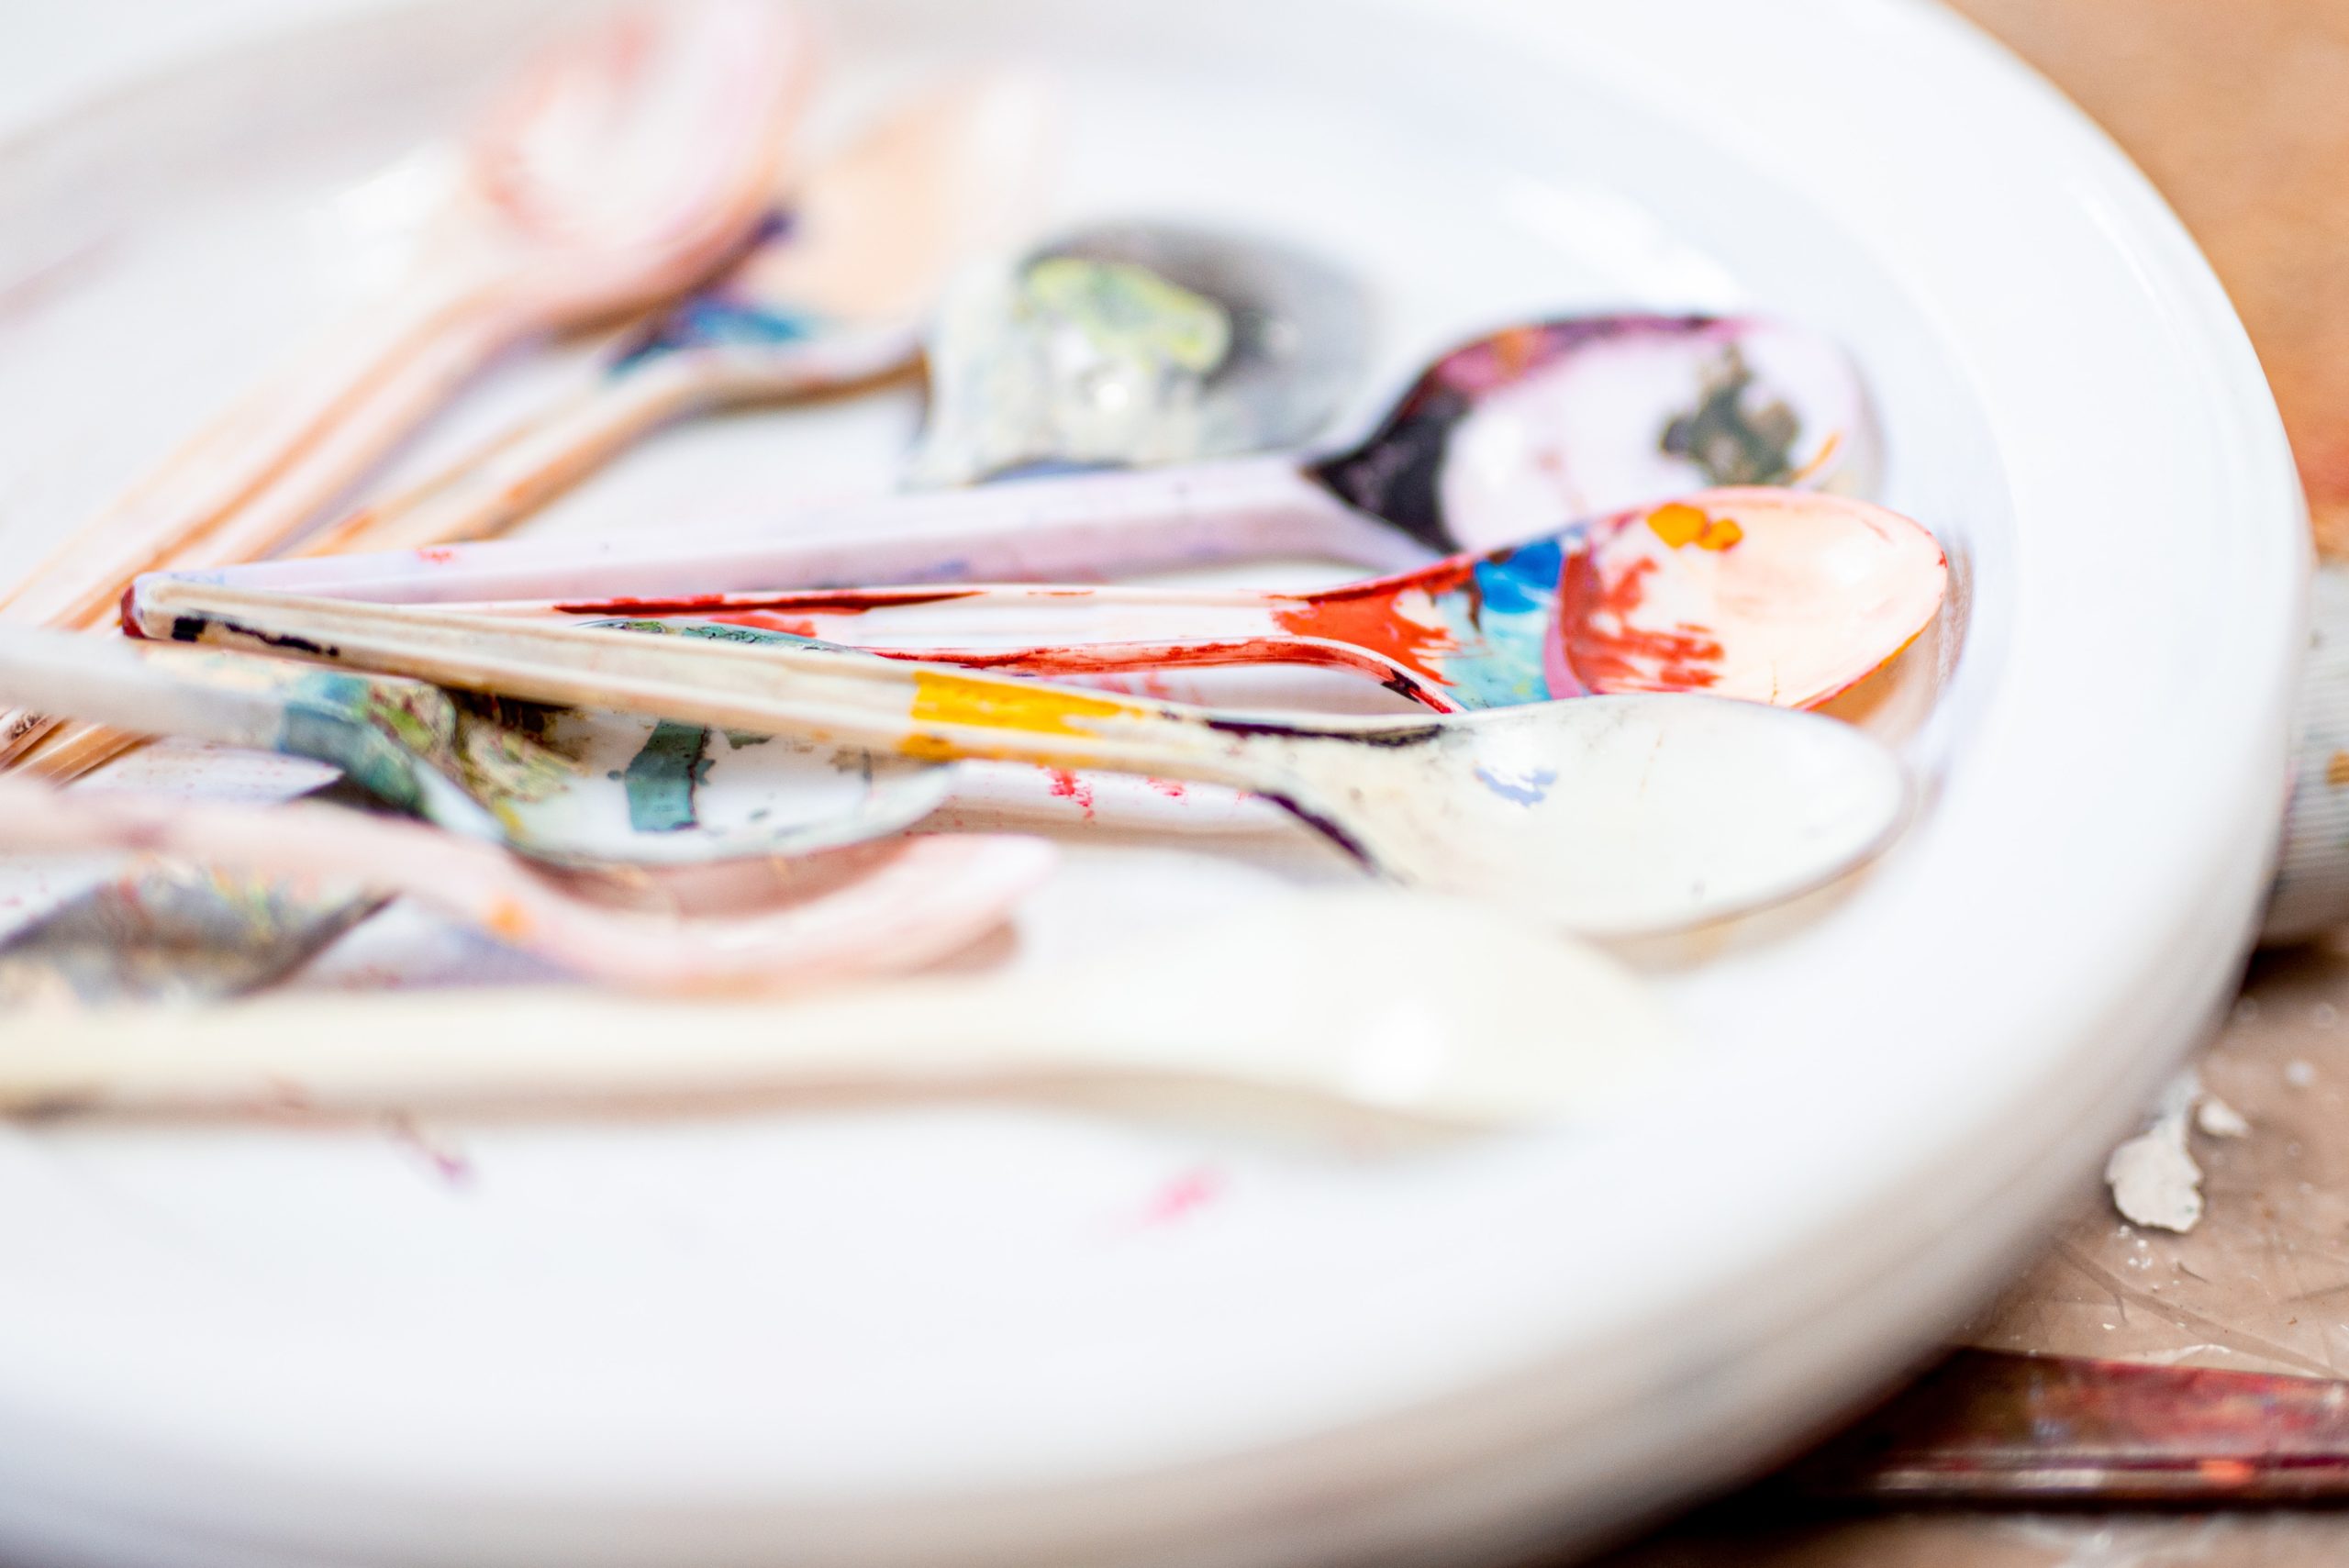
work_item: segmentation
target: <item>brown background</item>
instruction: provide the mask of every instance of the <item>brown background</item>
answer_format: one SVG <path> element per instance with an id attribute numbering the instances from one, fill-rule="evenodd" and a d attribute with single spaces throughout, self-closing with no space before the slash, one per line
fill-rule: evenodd
<path id="1" fill-rule="evenodd" d="M 2331 555 L 2349 558 L 2349 0 L 1955 0 L 1956 5 L 2048 75 L 2111 132 L 2164 192 L 2205 249 L 2241 312 L 2275 387 L 2309 493 L 2319 544 Z M 2329 1377 L 2349 1375 L 2349 939 L 2259 961 L 2232 1022 L 2200 1067 L 2206 1084 L 2251 1118 L 2251 1135 L 2229 1142 L 2194 1137 L 2210 1208 L 2200 1229 L 2184 1238 L 2121 1223 L 2100 1190 L 2083 1191 L 2073 1217 L 2051 1229 L 2047 1252 L 1965 1335 L 1972 1343 L 2009 1351 L 2113 1356 Z M 1967 1511 L 1792 1518 L 1733 1497 L 1609 1559 L 1609 1568 L 2228 1568 L 2349 1564 L 2349 1512 L 2252 1509 L 2210 1515 Z"/>

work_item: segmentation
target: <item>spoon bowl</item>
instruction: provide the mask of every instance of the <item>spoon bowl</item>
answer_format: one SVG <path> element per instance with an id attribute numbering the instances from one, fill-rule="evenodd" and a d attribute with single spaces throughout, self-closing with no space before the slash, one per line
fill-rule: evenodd
<path id="1" fill-rule="evenodd" d="M 1719 698 L 1607 696 L 1463 715 L 1433 726 L 1364 723 L 1288 741 L 1281 763 L 1292 782 L 1278 800 L 1396 883 L 1490 901 L 1557 928 L 1593 937 L 1627 938 L 1669 931 L 1784 902 L 1823 884 L 1882 850 L 1907 813 L 1907 782 L 1893 755 L 1858 730 L 1832 720 Z"/>

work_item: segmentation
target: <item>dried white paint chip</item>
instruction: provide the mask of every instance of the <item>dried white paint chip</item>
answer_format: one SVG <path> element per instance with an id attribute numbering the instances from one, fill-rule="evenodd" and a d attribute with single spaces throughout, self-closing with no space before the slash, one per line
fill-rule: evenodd
<path id="1" fill-rule="evenodd" d="M 2165 1091 L 2149 1128 L 2114 1150 L 2104 1172 L 2116 1208 L 2133 1224 L 2184 1233 L 2191 1230 L 2202 1218 L 2201 1171 L 2188 1148 L 2188 1116 L 2203 1095 L 2199 1076 L 2191 1069 L 2176 1078 Z"/>
<path id="2" fill-rule="evenodd" d="M 2243 1138 L 2250 1132 L 2250 1123 L 2241 1113 L 2217 1096 L 2205 1094 L 2196 1108 L 2195 1121 L 2197 1128 L 2207 1136 L 2224 1139 Z"/>
<path id="3" fill-rule="evenodd" d="M 2118 1209 L 2134 1224 L 2183 1233 L 2192 1229 L 2203 1215 L 2203 1201 L 2199 1189 L 2202 1173 L 2188 1149 L 2186 1121 L 2181 1116 L 2161 1118 L 2152 1128 L 2121 1145 L 2111 1154 L 2104 1173 Z"/>

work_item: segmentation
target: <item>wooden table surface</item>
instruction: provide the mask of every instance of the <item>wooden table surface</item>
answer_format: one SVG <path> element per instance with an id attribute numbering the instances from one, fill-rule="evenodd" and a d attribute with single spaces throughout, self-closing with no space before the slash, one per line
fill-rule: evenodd
<path id="1" fill-rule="evenodd" d="M 2161 188 L 2208 253 L 2243 317 L 2273 384 L 2308 487 L 2320 548 L 2349 558 L 2349 0 L 1956 0 L 1956 5 L 2047 74 L 2106 127 Z M 2349 1378 L 2349 936 L 2255 962 L 2232 1019 L 2199 1066 L 2205 1084 L 2250 1119 L 2249 1136 L 2225 1141 L 2194 1134 L 2209 1207 L 2200 1227 L 2183 1238 L 2122 1223 L 2099 1184 L 2049 1234 L 2045 1254 L 1975 1322 L 1965 1339 L 1987 1348 Z M 1606 1568 L 2297 1568 L 2349 1563 L 2349 1512 L 2266 1507 L 2188 1514 L 1947 1509 L 1928 1513 L 1820 1513 L 1798 1518 L 1750 1496 L 1727 1499 L 1608 1558 Z"/>

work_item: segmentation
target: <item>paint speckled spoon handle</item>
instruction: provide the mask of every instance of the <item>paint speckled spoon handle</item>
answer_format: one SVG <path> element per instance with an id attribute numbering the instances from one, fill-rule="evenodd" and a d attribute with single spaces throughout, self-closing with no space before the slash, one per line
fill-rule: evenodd
<path id="1" fill-rule="evenodd" d="M 1318 1102 L 1445 1128 L 1531 1127 L 1584 1118 L 1611 1108 L 1676 1052 L 1677 1036 L 1643 984 L 1601 954 L 1473 907 L 1414 895 L 1362 893 L 1284 898 L 1198 930 L 1067 973 L 898 980 L 886 988 L 753 1007 L 648 1006 L 555 993 L 340 1001 L 284 997 L 200 1013 L 130 1009 L 25 1020 L 0 1046 L 0 1110 L 232 1113 L 301 1106 L 333 1112 L 442 1109 L 539 1114 L 590 1107 L 721 1106 L 862 1089 L 903 1094 L 1122 1083 L 1143 1106 L 1178 1088 L 1186 1108 L 1219 1088 L 1261 1102 Z M 1360 984 L 1365 963 L 1386 966 L 1377 986 Z"/>
<path id="2" fill-rule="evenodd" d="M 1907 809 L 1907 782 L 1895 758 L 1855 728 L 1798 712 L 1697 695 L 1601 696 L 1414 720 L 1285 722 L 907 664 L 827 648 L 765 642 L 737 628 L 726 640 L 496 620 L 421 608 L 286 597 L 176 581 L 154 584 L 139 623 L 150 635 L 303 650 L 311 656 L 547 702 L 587 703 L 690 723 L 794 735 L 930 759 L 1000 759 L 1229 784 L 1272 798 L 1372 870 L 1404 884 L 1484 897 L 1578 933 L 1628 935 L 1675 929 L 1749 911 L 1817 887 L 1865 861 L 1890 840 Z"/>

